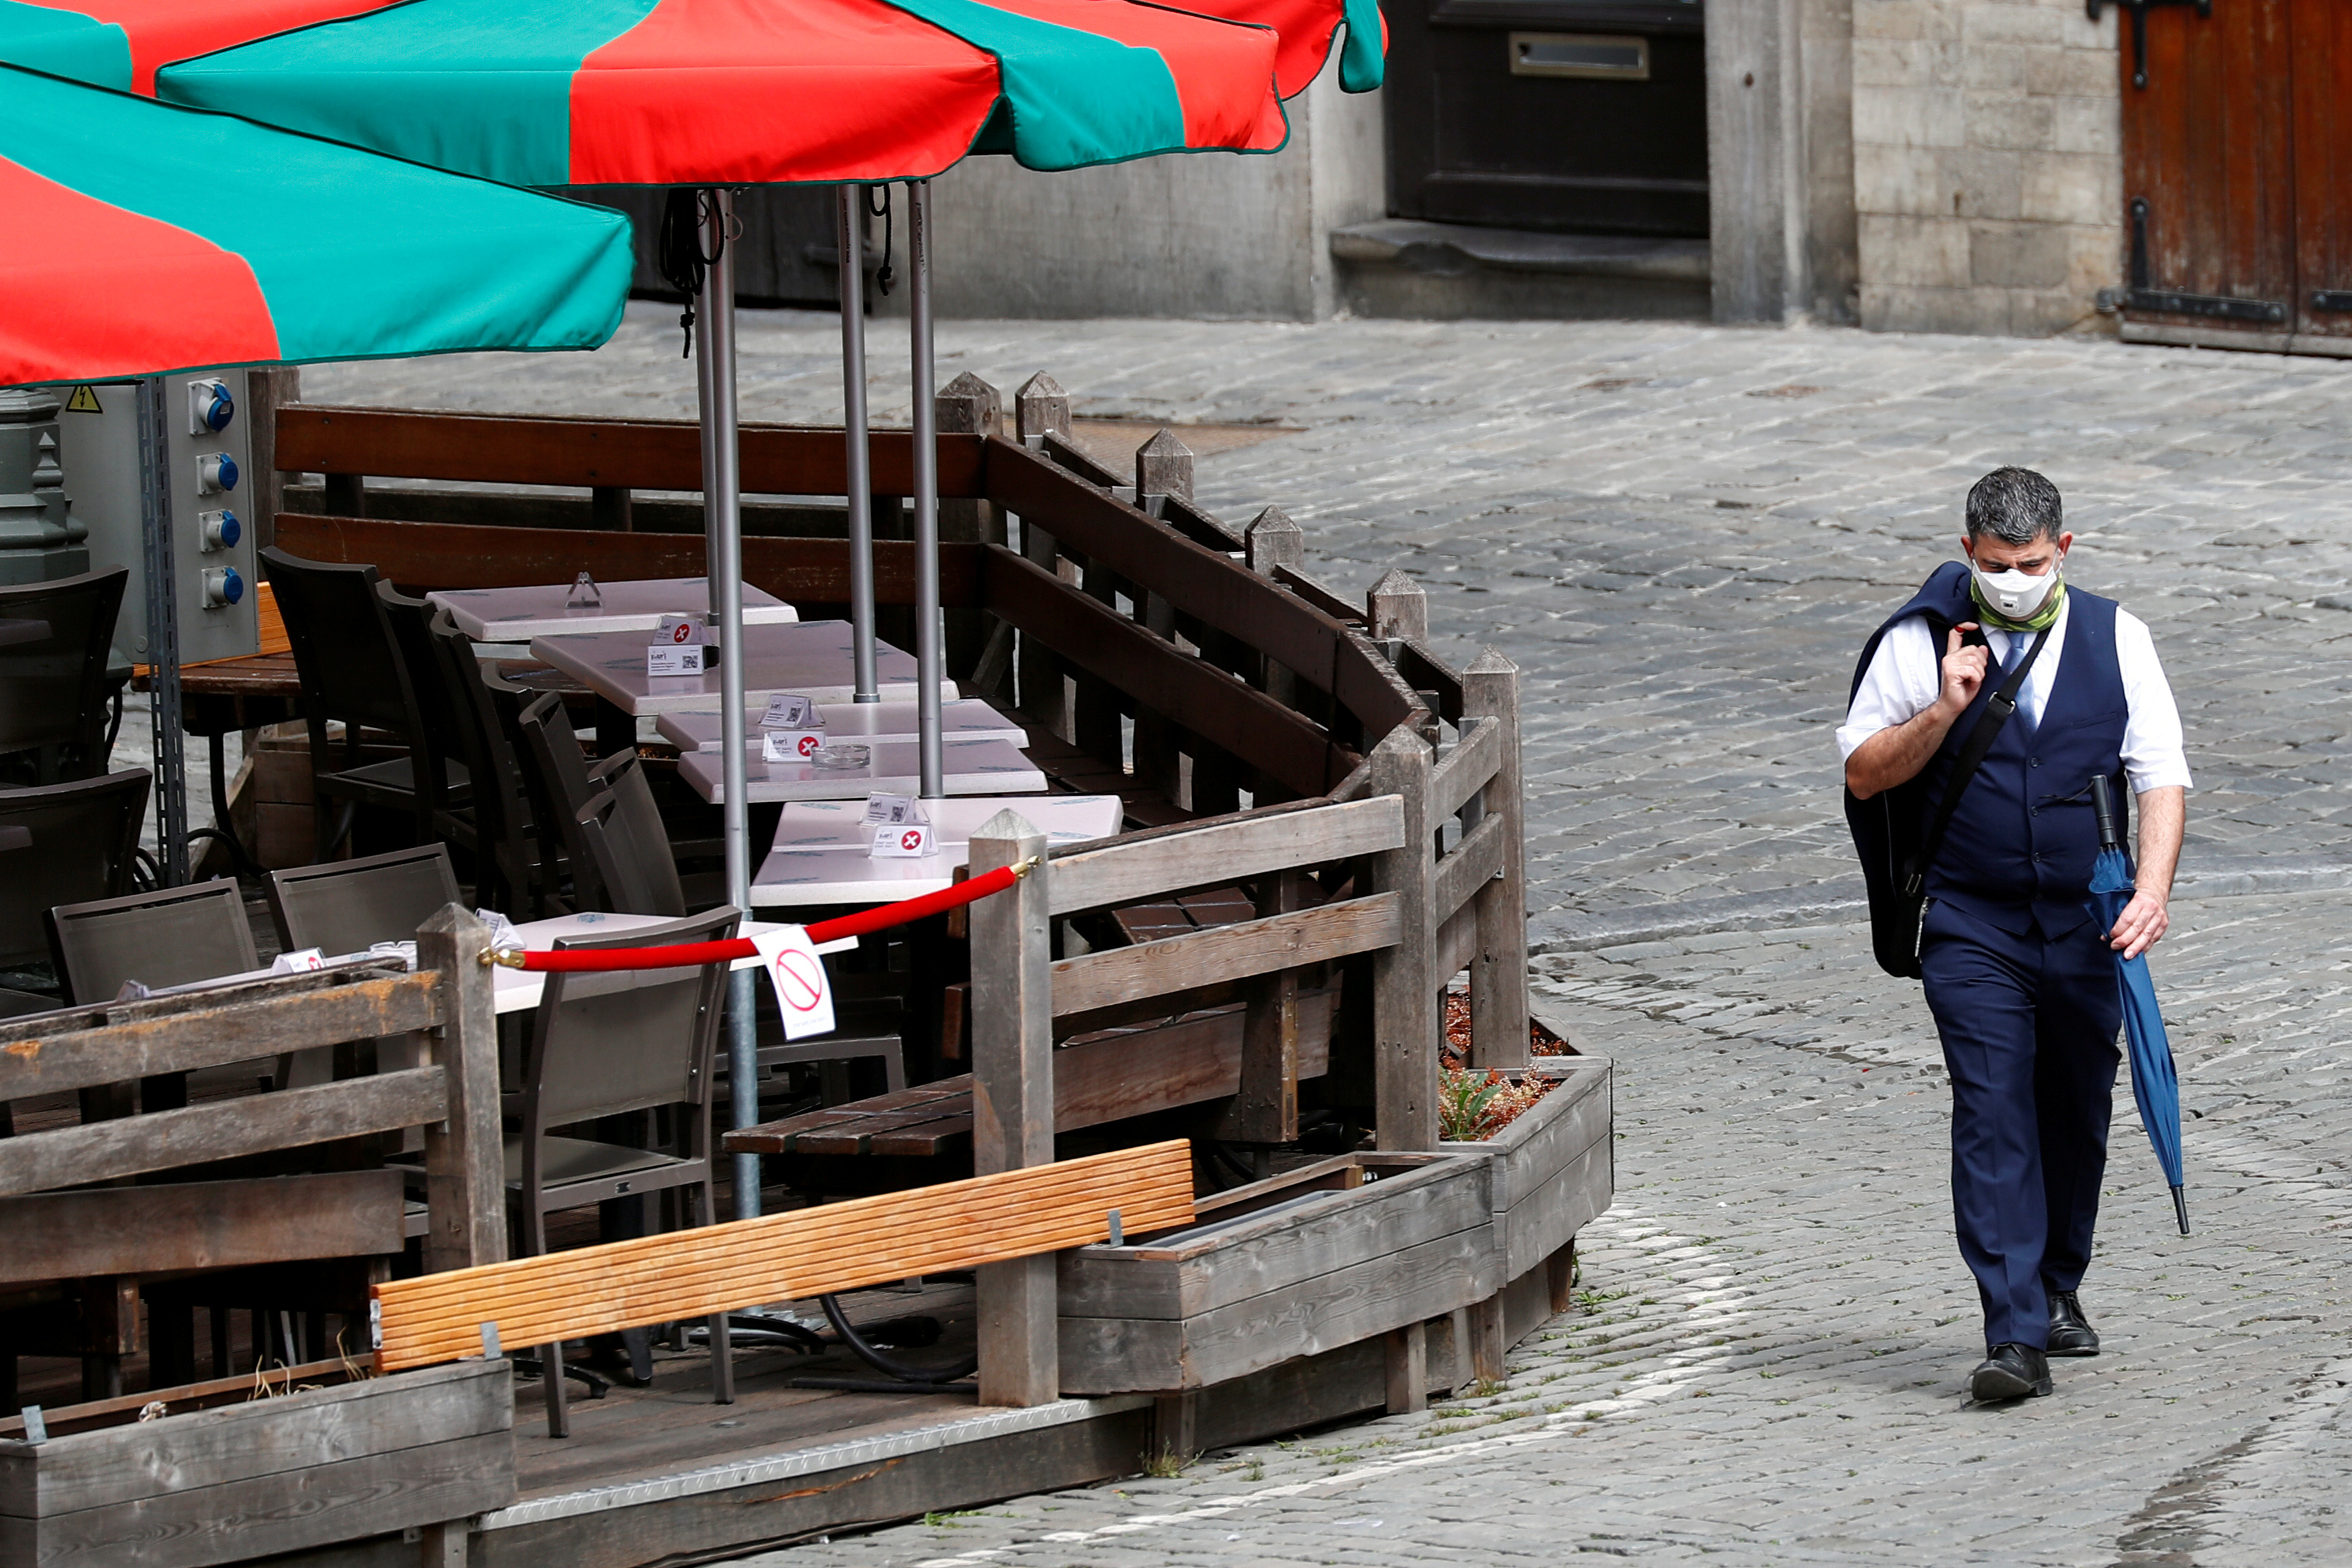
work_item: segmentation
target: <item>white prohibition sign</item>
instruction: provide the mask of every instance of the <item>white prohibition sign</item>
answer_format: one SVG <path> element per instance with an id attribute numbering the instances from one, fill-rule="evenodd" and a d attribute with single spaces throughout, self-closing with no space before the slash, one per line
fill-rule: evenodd
<path id="1" fill-rule="evenodd" d="M 755 935 L 752 940 L 774 990 L 787 1039 L 794 1040 L 831 1033 L 836 1025 L 826 970 L 802 926 L 789 925 Z"/>

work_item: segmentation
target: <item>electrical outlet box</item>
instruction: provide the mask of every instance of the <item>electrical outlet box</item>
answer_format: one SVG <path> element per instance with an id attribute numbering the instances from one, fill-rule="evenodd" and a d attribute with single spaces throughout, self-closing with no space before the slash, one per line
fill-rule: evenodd
<path id="1" fill-rule="evenodd" d="M 248 521 L 251 460 L 246 372 L 229 369 L 167 382 L 165 415 L 178 644 L 183 664 L 254 654 L 258 648 L 256 545 Z M 149 663 L 136 383 L 121 382 L 79 387 L 58 416 L 60 461 L 74 515 L 87 524 L 91 570 L 127 567 L 129 578 L 117 624 L 111 663 L 120 666 Z M 184 386 L 187 419 L 174 419 L 170 402 L 173 384 Z"/>

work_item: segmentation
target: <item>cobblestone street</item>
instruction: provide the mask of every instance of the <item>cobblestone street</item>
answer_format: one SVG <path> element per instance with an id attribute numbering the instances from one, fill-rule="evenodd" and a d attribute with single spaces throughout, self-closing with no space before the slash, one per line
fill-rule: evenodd
<path id="1" fill-rule="evenodd" d="M 1433 632 L 1455 654 L 1493 643 L 1526 671 L 1529 845 L 1538 992 L 1582 1047 L 1617 1059 L 1618 1206 L 1584 1232 L 1578 1307 L 1519 1347 L 1500 1393 L 1201 1458 L 1179 1476 L 1049 1496 L 755 1558 L 763 1568 L 1335 1563 L 1372 1568 L 1557 1561 L 1573 1552 L 1737 1563 L 2338 1564 L 2352 1562 L 2352 1158 L 2345 933 L 2352 920 L 2352 805 L 2340 774 L 2352 723 L 2352 365 L 2088 342 L 1724 331 L 1681 323 L 944 323 L 940 378 L 970 369 L 1005 391 L 1048 369 L 1088 417 L 1278 426 L 1286 434 L 1202 458 L 1201 499 L 1233 523 L 1278 503 L 1307 529 L 1311 570 L 1354 593 L 1396 564 L 1429 585 Z M 1944 1074 L 1918 988 L 1871 965 L 1831 740 L 1862 638 L 1953 546 L 1967 484 L 2004 461 L 2048 472 L 2079 537 L 2068 576 L 2145 617 L 2179 692 L 2197 778 L 2174 931 L 2152 959 L 2180 1065 L 2194 1237 L 2182 1238 L 2126 1091 L 2120 1091 L 2100 1250 L 2083 1296 L 2107 1352 L 2056 1364 L 2057 1396 L 1998 1410 L 1968 1404 L 1963 1382 L 1980 1348 L 1975 1292 L 1950 1235 Z M 310 400 L 674 416 L 694 412 L 673 308 L 637 305 L 617 342 L 593 356 L 415 361 L 306 372 Z M 746 418 L 836 421 L 837 323 L 780 311 L 744 317 Z M 875 323 L 877 419 L 903 423 L 908 403 L 896 322 Z"/>

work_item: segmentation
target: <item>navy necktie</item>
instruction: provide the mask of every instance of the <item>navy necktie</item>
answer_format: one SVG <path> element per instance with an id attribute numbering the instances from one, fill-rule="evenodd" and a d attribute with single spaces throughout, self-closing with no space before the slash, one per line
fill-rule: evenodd
<path id="1" fill-rule="evenodd" d="M 2010 633 L 2010 648 L 2000 666 L 2003 683 L 2014 672 L 2024 658 L 2033 639 L 2030 633 Z M 2032 713 L 2024 706 L 2022 683 L 2017 693 L 2018 708 L 2011 720 L 2019 726 L 2021 738 L 2031 741 L 2037 728 Z"/>

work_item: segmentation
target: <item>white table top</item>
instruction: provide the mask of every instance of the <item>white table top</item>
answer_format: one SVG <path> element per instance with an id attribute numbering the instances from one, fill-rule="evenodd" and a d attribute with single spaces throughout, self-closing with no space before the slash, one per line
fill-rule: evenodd
<path id="1" fill-rule="evenodd" d="M 635 928 L 667 923 L 668 917 L 608 912 L 588 912 L 516 924 L 514 929 L 529 951 L 551 951 L 560 938 L 609 934 Z M 499 965 L 493 970 L 494 1012 L 500 1015 L 533 1010 L 540 1002 L 547 977 L 544 973 L 517 970 Z M 746 919 L 739 923 L 738 935 L 750 938 L 778 928 L 780 923 Z M 817 949 L 821 953 L 850 950 L 857 944 L 854 937 L 823 944 Z M 756 969 L 760 961 L 754 956 L 731 961 L 730 970 Z"/>
<path id="2" fill-rule="evenodd" d="M 1117 795 L 1052 795 L 1030 797 L 956 797 L 928 804 L 941 847 L 938 855 L 919 859 L 868 858 L 865 847 L 872 836 L 863 824 L 864 802 L 794 802 L 784 805 L 773 848 L 761 866 L 749 892 L 756 908 L 810 908 L 829 905 L 869 905 L 916 897 L 951 886 L 956 869 L 967 861 L 970 835 L 1000 810 L 1009 807 L 1045 832 L 1051 845 L 1082 842 L 1118 833 L 1124 811 Z"/>
<path id="3" fill-rule="evenodd" d="M 431 592 L 426 601 L 448 611 L 457 627 L 475 641 L 518 642 L 538 637 L 565 634 L 655 630 L 664 615 L 685 614 L 699 618 L 710 607 L 707 578 L 630 580 L 597 584 L 602 604 L 596 609 L 569 610 L 570 584 Z M 796 610 L 764 591 L 747 584 L 741 589 L 744 624 L 789 624 L 797 620 Z"/>
<path id="4" fill-rule="evenodd" d="M 768 763 L 756 743 L 750 750 L 746 766 L 747 799 L 755 802 L 834 800 L 855 800 L 861 805 L 871 793 L 912 795 L 919 791 L 919 743 L 914 737 L 866 742 L 871 757 L 865 768 L 819 769 L 803 763 Z M 1047 787 L 1045 777 L 1015 744 L 995 738 L 947 740 L 943 743 L 943 786 L 950 795 L 1043 793 Z M 704 801 L 718 805 L 724 799 L 722 751 L 717 746 L 679 754 L 680 777 Z"/>
<path id="5" fill-rule="evenodd" d="M 914 700 L 867 704 L 835 701 L 821 710 L 829 739 L 856 741 L 898 736 L 911 739 L 919 735 L 919 705 Z M 942 735 L 945 740 L 999 739 L 1018 746 L 1027 744 L 1025 729 L 980 699 L 961 699 L 941 703 Z M 655 725 L 660 737 L 685 752 L 717 746 L 721 740 L 722 712 L 715 708 L 663 712 Z M 756 746 L 759 723 L 766 710 L 764 704 L 747 710 L 746 728 Z"/>
<path id="6" fill-rule="evenodd" d="M 715 664 L 700 676 L 648 678 L 645 672 L 646 639 L 641 632 L 534 637 L 530 655 L 576 679 L 633 717 L 646 717 L 667 712 L 715 707 L 721 700 L 721 676 Z M 855 694 L 852 629 L 847 620 L 820 620 L 784 625 L 756 625 L 744 627 L 744 697 L 763 708 L 770 698 L 781 693 L 805 695 L 821 704 L 851 704 Z M 877 680 L 883 697 L 910 703 L 916 700 L 917 662 L 912 655 L 877 641 Z M 960 696 L 952 680 L 941 679 L 942 699 Z"/>

